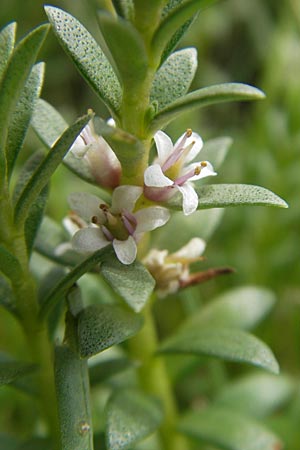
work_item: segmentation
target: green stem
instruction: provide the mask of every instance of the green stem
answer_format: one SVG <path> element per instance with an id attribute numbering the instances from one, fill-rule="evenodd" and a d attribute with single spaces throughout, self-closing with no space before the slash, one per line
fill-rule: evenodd
<path id="1" fill-rule="evenodd" d="M 130 355 L 142 363 L 138 371 L 141 388 L 150 394 L 154 395 L 162 401 L 165 415 L 165 419 L 160 429 L 161 438 L 164 450 L 189 450 L 189 445 L 185 438 L 181 435 L 177 433 L 175 429 L 178 416 L 176 403 L 163 357 L 155 356 L 158 346 L 158 339 L 156 329 L 152 315 L 151 308 L 151 303 L 150 301 L 143 311 L 145 323 L 141 331 L 133 338 L 129 342 Z"/>
<path id="2" fill-rule="evenodd" d="M 53 352 L 52 345 L 48 337 L 47 323 L 40 320 L 38 315 L 39 309 L 36 284 L 29 270 L 29 264 L 24 233 L 15 231 L 12 235 L 11 243 L 11 249 L 23 268 L 22 274 L 19 280 L 13 284 L 13 288 L 16 300 L 16 306 L 28 345 L 32 361 L 37 364 L 38 368 L 37 376 L 40 407 L 43 415 L 48 425 L 49 433 L 53 440 L 55 449 L 58 448 L 59 437 L 56 400 L 54 381 L 53 362 Z"/>

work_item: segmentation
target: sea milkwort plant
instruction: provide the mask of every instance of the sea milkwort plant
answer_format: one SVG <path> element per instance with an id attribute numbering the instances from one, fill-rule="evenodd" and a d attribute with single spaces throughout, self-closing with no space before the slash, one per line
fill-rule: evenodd
<path id="1" fill-rule="evenodd" d="M 202 236 L 204 208 L 215 223 L 219 208 L 242 205 L 286 207 L 286 202 L 266 188 L 247 184 L 219 184 L 220 163 L 232 142 L 227 136 L 203 142 L 200 130 L 181 129 L 172 140 L 163 129 L 183 113 L 219 102 L 259 100 L 265 96 L 258 88 L 239 83 L 218 84 L 188 92 L 197 68 L 196 48 L 177 49 L 180 40 L 197 15 L 213 4 L 214 0 L 122 0 L 104 1 L 97 15 L 101 36 L 99 44 L 81 22 L 64 10 L 49 5 L 44 8 L 50 24 L 40 25 L 16 43 L 16 23 L 11 23 L 2 29 L 0 36 L 0 209 L 0 302 L 3 318 L 11 317 L 17 335 L 1 342 L 0 375 L 2 392 L 14 392 L 13 407 L 6 407 L 10 422 L 15 418 L 15 426 L 0 432 L 0 446 L 6 449 L 73 450 L 122 449 L 185 450 L 213 448 L 235 450 L 278 450 L 282 448 L 281 440 L 265 425 L 230 401 L 220 401 L 216 372 L 225 374 L 225 361 L 254 365 L 253 393 L 261 376 L 273 383 L 280 368 L 270 348 L 249 331 L 269 313 L 275 301 L 272 292 L 260 287 L 248 286 L 234 289 L 204 305 L 189 300 L 189 287 L 233 271 L 230 267 L 203 268 L 203 260 L 210 257 Z M 50 28 L 82 76 L 106 106 L 110 117 L 100 118 L 92 104 L 87 113 L 69 125 L 56 109 L 40 97 L 46 65 L 36 58 Z M 61 224 L 46 215 L 49 181 L 61 163 L 90 185 L 91 191 L 77 191 L 63 198 L 66 212 Z M 30 126 L 42 143 L 21 166 L 18 159 Z M 185 389 L 186 396 L 179 395 L 178 386 L 184 385 L 191 373 L 200 374 L 194 398 L 190 395 L 193 389 Z M 216 388 L 213 395 L 207 398 L 204 385 Z M 176 322 L 172 319 L 174 311 L 182 311 Z M 189 228 L 192 234 L 183 242 Z"/>

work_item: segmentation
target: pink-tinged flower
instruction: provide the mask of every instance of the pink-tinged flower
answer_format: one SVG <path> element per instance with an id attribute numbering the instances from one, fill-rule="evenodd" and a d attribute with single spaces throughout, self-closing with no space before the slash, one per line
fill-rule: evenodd
<path id="1" fill-rule="evenodd" d="M 144 174 L 144 196 L 155 201 L 168 201 L 178 190 L 182 196 L 184 214 L 188 215 L 192 213 L 197 209 L 198 203 L 198 196 L 193 186 L 192 182 L 208 176 L 216 175 L 211 164 L 207 161 L 192 162 L 203 147 L 203 142 L 200 136 L 189 129 L 177 140 L 174 146 L 168 135 L 162 131 L 158 131 L 154 137 L 158 155 L 153 164 L 148 167 Z"/>
<path id="2" fill-rule="evenodd" d="M 114 188 L 120 185 L 121 171 L 121 165 L 114 152 L 105 140 L 95 132 L 94 126 L 92 120 L 84 127 L 84 128 L 74 142 L 69 151 L 77 158 L 84 158 L 88 165 L 90 172 L 96 183 L 105 188 Z"/>
<path id="3" fill-rule="evenodd" d="M 74 235 L 72 239 L 72 245 L 75 250 L 85 253 L 92 253 L 102 248 L 111 243 L 115 251 L 117 258 L 124 264 L 130 264 L 135 260 L 137 253 L 137 244 L 144 233 L 164 225 L 170 219 L 170 214 L 167 209 L 159 206 L 150 207 L 134 211 L 135 203 L 142 193 L 143 188 L 135 186 L 126 186 L 124 185 L 117 188 L 113 191 L 111 206 L 107 205 L 104 201 L 96 196 L 85 193 L 74 193 L 69 196 L 69 203 L 72 210 L 73 220 L 80 229 Z"/>
<path id="4" fill-rule="evenodd" d="M 170 294 L 175 293 L 185 284 L 187 283 L 190 277 L 190 272 L 189 268 L 190 264 L 201 259 L 206 246 L 205 242 L 199 238 L 193 238 L 186 245 L 176 252 L 171 254 L 166 250 L 162 250 L 152 249 L 143 260 L 143 262 L 156 281 L 156 290 L 159 297 L 162 298 Z"/>

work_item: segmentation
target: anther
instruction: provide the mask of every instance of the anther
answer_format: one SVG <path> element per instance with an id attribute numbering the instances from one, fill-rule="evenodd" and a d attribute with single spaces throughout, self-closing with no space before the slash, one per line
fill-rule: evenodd
<path id="1" fill-rule="evenodd" d="M 203 161 L 199 164 L 201 164 L 201 167 L 204 167 L 202 168 L 207 167 L 207 162 Z"/>
<path id="2" fill-rule="evenodd" d="M 201 167 L 199 166 L 197 166 L 194 170 L 194 175 L 199 175 L 201 171 Z"/>
<path id="3" fill-rule="evenodd" d="M 190 137 L 192 134 L 192 129 L 188 128 L 186 132 L 186 137 Z"/>

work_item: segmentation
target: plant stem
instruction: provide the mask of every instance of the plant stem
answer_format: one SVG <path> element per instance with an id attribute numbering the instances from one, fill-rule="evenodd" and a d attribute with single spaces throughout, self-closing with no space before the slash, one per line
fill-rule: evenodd
<path id="1" fill-rule="evenodd" d="M 160 399 L 164 407 L 165 419 L 160 429 L 161 438 L 164 450 L 188 450 L 189 446 L 185 438 L 176 432 L 175 428 L 178 416 L 176 403 L 164 361 L 162 357 L 155 355 L 158 345 L 158 339 L 156 329 L 152 315 L 150 301 L 143 310 L 145 323 L 141 331 L 129 341 L 130 356 L 136 359 L 142 363 L 138 371 L 141 388 L 150 394 L 154 395 Z"/>

